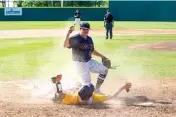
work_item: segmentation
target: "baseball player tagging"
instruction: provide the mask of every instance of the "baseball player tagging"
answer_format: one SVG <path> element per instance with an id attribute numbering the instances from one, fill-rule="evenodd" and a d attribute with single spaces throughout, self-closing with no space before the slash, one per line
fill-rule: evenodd
<path id="1" fill-rule="evenodd" d="M 89 23 L 82 23 L 80 29 L 80 33 L 72 36 L 71 38 L 70 35 L 71 34 L 73 30 L 69 30 L 64 43 L 64 47 L 71 48 L 72 48 L 72 59 L 74 62 L 76 66 L 77 70 L 76 70 L 80 76 L 82 80 L 82 84 L 85 85 L 90 84 L 91 82 L 91 76 L 90 72 L 98 73 L 99 74 L 97 80 L 96 86 L 96 90 L 99 91 L 100 88 L 106 77 L 108 72 L 108 68 L 106 67 L 102 64 L 92 59 L 92 54 L 96 56 L 101 57 L 102 59 L 106 58 L 106 57 L 102 55 L 95 50 L 93 41 L 92 39 L 88 34 L 90 27 Z"/>

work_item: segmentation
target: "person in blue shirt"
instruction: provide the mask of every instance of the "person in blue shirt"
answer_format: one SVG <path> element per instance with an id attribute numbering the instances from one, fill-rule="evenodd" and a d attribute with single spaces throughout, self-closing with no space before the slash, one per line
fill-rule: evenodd
<path id="1" fill-rule="evenodd" d="M 114 24 L 114 18 L 110 11 L 108 9 L 107 12 L 104 17 L 104 25 L 106 29 L 106 39 L 108 39 L 109 38 L 109 34 L 110 32 L 110 39 L 112 39 L 113 35 L 113 31 L 112 31 Z"/>
<path id="2" fill-rule="evenodd" d="M 98 56 L 99 57 L 103 59 L 106 58 L 106 57 L 95 50 L 94 44 L 92 38 L 89 36 L 88 35 L 90 28 L 90 24 L 86 22 L 83 22 L 80 26 L 80 33 L 72 36 L 70 38 L 70 34 L 74 31 L 70 29 L 67 34 L 64 44 L 64 47 L 67 48 L 71 48 L 72 50 L 72 59 L 74 62 L 76 66 L 77 70 L 76 70 L 77 72 L 80 76 L 82 80 L 82 85 L 86 85 L 91 83 L 91 72 L 99 74 L 97 80 L 97 82 L 95 88 L 97 92 L 100 92 L 100 88 L 106 77 L 108 72 L 108 68 L 103 65 L 95 60 L 92 59 L 92 55 Z"/>

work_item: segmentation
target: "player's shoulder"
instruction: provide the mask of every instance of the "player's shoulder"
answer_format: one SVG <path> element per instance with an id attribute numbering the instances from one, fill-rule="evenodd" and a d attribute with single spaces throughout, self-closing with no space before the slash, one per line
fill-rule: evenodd
<path id="1" fill-rule="evenodd" d="M 110 14 L 105 14 L 105 16 L 108 16 Z"/>
<path id="2" fill-rule="evenodd" d="M 86 37 L 93 42 L 93 41 L 92 37 L 88 36 Z"/>
<path id="3" fill-rule="evenodd" d="M 113 16 L 110 12 L 110 16 L 112 16 L 113 18 Z"/>
<path id="4" fill-rule="evenodd" d="M 80 35 L 81 34 L 76 34 L 71 37 L 79 37 Z"/>
<path id="5" fill-rule="evenodd" d="M 80 39 L 80 34 L 76 34 L 70 37 L 72 39 Z"/>
<path id="6" fill-rule="evenodd" d="M 87 38 L 92 40 L 92 37 L 88 36 L 87 37 Z"/>

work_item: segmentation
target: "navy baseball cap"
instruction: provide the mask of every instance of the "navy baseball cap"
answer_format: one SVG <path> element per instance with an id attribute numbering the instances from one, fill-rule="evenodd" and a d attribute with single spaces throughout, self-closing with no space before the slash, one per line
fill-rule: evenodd
<path id="1" fill-rule="evenodd" d="M 90 85 L 83 86 L 79 92 L 78 93 L 79 97 L 80 95 L 81 100 L 85 101 L 84 100 L 86 101 L 90 99 L 89 98 L 93 95 L 94 89 L 94 88 L 93 84 L 88 84 Z"/>
<path id="2" fill-rule="evenodd" d="M 81 23 L 80 28 L 83 29 L 81 28 L 86 29 L 90 29 L 90 24 L 86 22 L 82 22 L 84 23 Z"/>

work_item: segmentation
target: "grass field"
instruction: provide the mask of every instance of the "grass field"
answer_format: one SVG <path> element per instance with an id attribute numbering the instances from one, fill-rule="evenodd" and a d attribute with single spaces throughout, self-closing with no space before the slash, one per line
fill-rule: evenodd
<path id="1" fill-rule="evenodd" d="M 75 73 L 76 73 L 72 63 L 71 50 L 69 49 L 63 48 L 64 37 L 66 29 L 70 26 L 72 22 L 0 22 L 0 104 L 0 115 L 5 116 L 55 116 L 64 116 L 81 117 L 85 116 L 93 117 L 98 116 L 102 117 L 106 116 L 115 117 L 138 117 L 142 115 L 146 117 L 154 116 L 159 117 L 175 117 L 176 107 L 176 79 L 176 36 L 175 31 L 176 27 L 176 23 L 172 22 L 116 22 L 114 29 L 123 29 L 119 31 L 114 31 L 114 35 L 113 40 L 105 40 L 103 22 L 91 22 L 92 33 L 90 33 L 94 41 L 95 47 L 96 50 L 104 55 L 112 61 L 112 65 L 118 68 L 110 70 L 106 79 L 102 86 L 101 91 L 106 94 L 111 94 L 126 82 L 132 82 L 132 87 L 129 93 L 123 91 L 119 96 L 119 98 L 105 104 L 81 106 L 66 105 L 58 103 L 56 104 L 51 101 L 54 95 L 55 89 L 53 87 L 50 93 L 50 85 L 52 85 L 49 79 L 59 73 L 64 73 L 64 75 L 68 75 L 65 81 L 65 86 L 69 88 L 74 85 Z M 129 47 L 141 44 L 152 44 L 156 42 L 171 42 L 163 47 L 174 48 L 173 51 L 167 50 L 161 50 L 133 49 Z M 95 84 L 97 80 L 97 74 L 92 74 L 92 83 Z M 26 29 L 55 29 L 53 30 L 28 30 Z M 95 60 L 101 62 L 101 58 L 94 57 Z M 125 29 L 141 29 L 140 31 L 132 30 L 122 30 Z M 168 104 L 160 102 L 160 101 L 167 102 L 172 102 Z M 164 29 L 162 30 L 150 30 L 152 29 Z M 47 94 L 51 96 L 51 98 L 47 98 Z M 24 29 L 24 31 L 19 31 L 19 29 Z M 159 47 L 164 46 L 160 43 Z M 75 30 L 78 31 L 78 25 Z M 9 30 L 18 30 L 16 31 L 7 31 Z M 64 80 L 61 85 L 64 86 Z M 149 98 L 149 102 L 145 100 Z M 150 102 L 151 98 L 154 102 Z M 159 103 L 153 103 L 157 101 Z"/>
<path id="2" fill-rule="evenodd" d="M 73 22 L 67 21 L 68 22 L 63 21 L 65 22 L 60 21 L 56 22 L 57 21 L 49 22 L 44 22 L 46 21 L 40 22 L 35 22 L 23 21 L 19 21 L 17 22 L 0 22 L 0 30 L 20 29 L 54 29 L 52 28 L 62 29 L 68 26 L 72 25 Z M 118 29 L 176 29 L 176 23 L 172 22 L 128 22 L 116 21 L 115 24 L 114 28 L 115 30 Z M 90 21 L 91 27 L 93 29 L 104 29 L 104 26 L 103 21 L 99 21 L 95 22 L 96 21 Z"/>
<path id="3" fill-rule="evenodd" d="M 57 39 L 52 37 L 50 38 L 26 38 L 16 39 L 0 40 L 0 61 L 1 65 L 0 70 L 0 79 L 7 80 L 13 78 L 23 78 L 27 79 L 32 78 L 36 78 L 40 76 L 52 75 L 54 73 L 60 70 L 71 63 L 71 50 L 62 48 L 63 39 Z M 114 77 L 172 77 L 176 76 L 176 64 L 175 60 L 176 56 L 175 51 L 171 52 L 172 51 L 162 51 L 140 50 L 134 50 L 128 49 L 128 46 L 135 44 L 148 43 L 167 41 L 176 41 L 176 35 L 142 35 L 140 36 L 120 36 L 114 37 L 114 40 L 104 40 L 104 37 L 98 37 L 94 36 L 94 41 L 96 49 L 111 59 L 114 65 L 121 65 L 115 70 L 110 70 L 109 77 L 113 76 Z M 94 58 L 100 62 L 102 61 L 98 58 Z"/>

